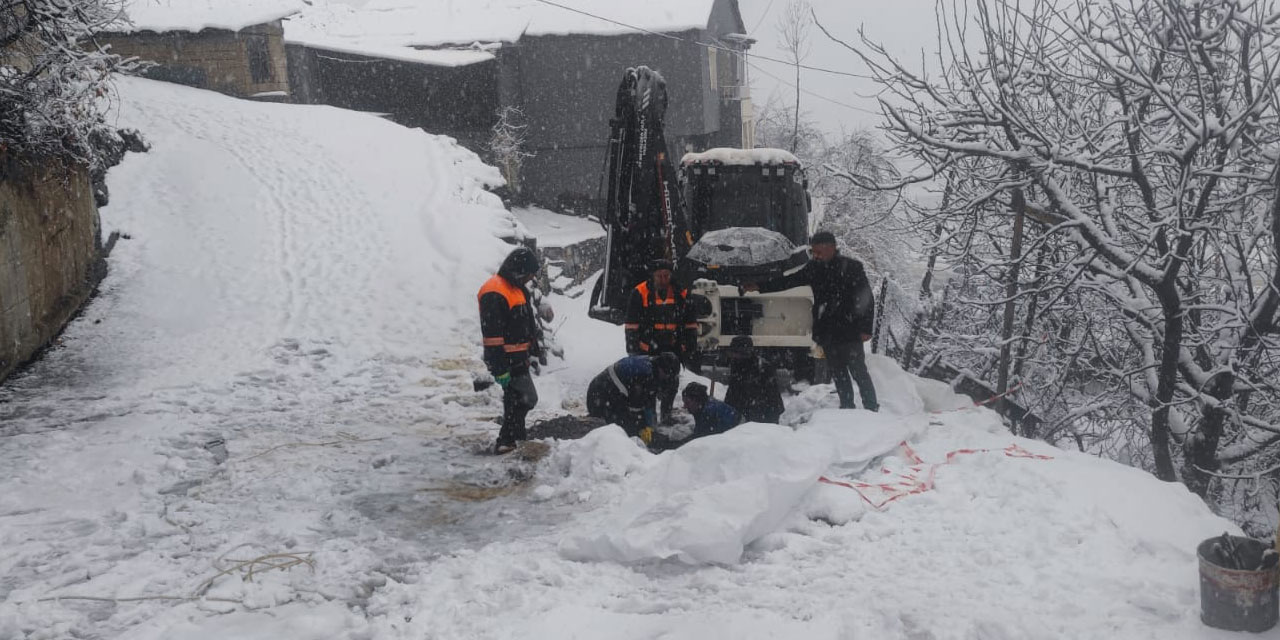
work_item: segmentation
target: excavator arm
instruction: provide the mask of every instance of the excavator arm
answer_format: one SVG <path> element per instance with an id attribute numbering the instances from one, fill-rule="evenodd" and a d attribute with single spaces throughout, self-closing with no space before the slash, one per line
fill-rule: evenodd
<path id="1" fill-rule="evenodd" d="M 647 67 L 628 68 L 619 86 L 609 142 L 605 181 L 605 209 L 600 219 L 607 232 L 607 252 L 605 269 L 593 292 L 589 316 L 621 325 L 630 291 L 648 275 L 649 264 L 658 259 L 677 260 L 685 254 L 692 243 L 675 167 L 668 153 L 664 131 L 664 120 L 667 103 L 666 83 L 661 74 Z"/>

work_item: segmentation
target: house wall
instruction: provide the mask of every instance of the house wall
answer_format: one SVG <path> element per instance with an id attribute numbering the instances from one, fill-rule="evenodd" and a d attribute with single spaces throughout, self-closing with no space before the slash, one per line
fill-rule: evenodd
<path id="1" fill-rule="evenodd" d="M 16 162 L 0 153 L 0 380 L 4 379 L 56 337 L 91 293 L 95 281 L 94 274 L 100 274 L 98 213 L 95 207 L 87 170 L 58 163 L 40 163 L 33 167 L 19 167 Z"/>
<path id="2" fill-rule="evenodd" d="M 113 53 L 153 62 L 157 65 L 144 73 L 146 77 L 217 91 L 239 97 L 251 97 L 263 94 L 287 94 L 289 90 L 289 75 L 281 22 L 277 21 L 251 26 L 236 32 L 218 29 L 206 29 L 199 32 L 162 32 L 108 33 L 97 36 L 98 42 L 109 45 Z M 263 81 L 256 81 L 251 70 L 250 51 L 254 41 L 265 43 L 268 73 Z"/>
<path id="3" fill-rule="evenodd" d="M 528 148 L 536 155 L 525 162 L 523 195 L 538 204 L 556 208 L 572 208 L 583 214 L 597 206 L 599 186 L 618 86 L 627 67 L 646 65 L 662 73 L 667 83 L 668 103 L 665 126 L 670 152 L 676 163 L 686 150 L 704 150 L 722 125 L 720 96 L 712 80 L 709 48 L 697 42 L 711 42 L 709 33 L 689 30 L 675 40 L 650 34 L 541 36 L 523 38 L 518 45 L 505 47 L 498 52 L 503 73 L 502 102 L 521 107 L 529 123 Z"/>
<path id="4" fill-rule="evenodd" d="M 498 107 L 498 68 L 496 60 L 454 67 L 439 66 L 323 50 L 304 45 L 288 44 L 287 48 L 294 102 L 310 104 L 323 104 L 354 110 L 379 113 L 402 125 L 421 128 L 429 132 L 451 135 L 470 148 L 479 151 L 487 145 Z"/>

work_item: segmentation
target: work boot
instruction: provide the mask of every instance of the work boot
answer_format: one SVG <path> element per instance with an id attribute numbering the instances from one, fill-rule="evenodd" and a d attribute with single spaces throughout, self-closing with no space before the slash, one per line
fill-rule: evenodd
<path id="1" fill-rule="evenodd" d="M 494 448 L 494 455 L 504 455 L 513 451 L 517 448 L 515 443 L 501 442 L 496 442 Z"/>

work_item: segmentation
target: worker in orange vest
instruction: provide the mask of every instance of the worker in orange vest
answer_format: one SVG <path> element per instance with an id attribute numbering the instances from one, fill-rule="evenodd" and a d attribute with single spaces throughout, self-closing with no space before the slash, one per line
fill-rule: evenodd
<path id="1" fill-rule="evenodd" d="M 503 414 L 502 423 L 494 449 L 495 454 L 505 454 L 515 449 L 517 443 L 526 439 L 525 417 L 538 401 L 537 392 L 530 375 L 530 359 L 537 356 L 537 323 L 526 285 L 538 271 L 539 263 L 533 252 L 525 247 L 518 247 L 505 258 L 497 273 L 486 282 L 477 293 L 484 350 L 484 362 L 497 383 L 503 388 Z"/>
<path id="2" fill-rule="evenodd" d="M 657 260 L 652 265 L 650 278 L 635 287 L 630 294 L 624 328 L 628 355 L 654 356 L 664 353 L 673 353 L 687 367 L 696 372 L 700 369 L 696 343 L 698 326 L 686 301 L 687 291 L 677 287 L 673 281 L 673 264 L 667 260 Z M 659 394 L 662 421 L 669 421 L 679 383 L 679 376 L 666 380 Z"/>

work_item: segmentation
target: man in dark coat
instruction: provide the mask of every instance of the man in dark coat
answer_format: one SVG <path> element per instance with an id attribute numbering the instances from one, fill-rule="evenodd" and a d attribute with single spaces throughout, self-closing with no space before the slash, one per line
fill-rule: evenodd
<path id="1" fill-rule="evenodd" d="M 696 339 L 698 326 L 686 301 L 687 291 L 676 286 L 672 279 L 674 266 L 668 260 L 659 260 L 652 263 L 650 278 L 635 287 L 630 294 L 624 328 L 627 353 L 631 355 L 657 355 L 661 353 L 671 353 L 692 370 L 698 372 Z M 671 378 L 659 394 L 662 421 L 669 420 L 678 386 L 678 379 Z"/>
<path id="2" fill-rule="evenodd" d="M 539 270 L 539 263 L 533 252 L 525 247 L 518 247 L 505 258 L 497 274 L 486 281 L 477 294 L 484 349 L 484 362 L 497 383 L 503 388 L 503 420 L 494 449 L 498 455 L 512 451 L 518 442 L 527 439 L 525 420 L 528 412 L 537 404 L 538 396 L 530 375 L 530 359 L 537 356 L 537 341 L 538 329 L 530 298 L 525 286 Z"/>
<path id="3" fill-rule="evenodd" d="M 855 259 L 839 254 L 834 235 L 824 230 L 814 234 L 810 241 L 812 260 L 793 274 L 757 285 L 751 284 L 744 287 L 748 291 L 774 292 L 804 285 L 811 286 L 814 295 L 812 336 L 814 341 L 822 348 L 830 366 L 842 408 L 855 408 L 852 385 L 856 381 L 865 410 L 878 411 L 878 404 L 874 386 L 866 366 L 863 342 L 870 340 L 874 321 L 874 299 L 870 284 L 862 264 Z"/>
<path id="4" fill-rule="evenodd" d="M 690 382 L 682 393 L 682 400 L 687 411 L 694 417 L 695 423 L 693 433 L 685 442 L 698 438 L 725 432 L 739 424 L 740 416 L 733 407 L 709 395 L 707 387 L 697 382 Z"/>
<path id="5" fill-rule="evenodd" d="M 728 384 L 724 401 L 736 410 L 746 422 L 778 423 L 784 409 L 782 397 L 776 378 L 776 367 L 757 354 L 750 336 L 735 336 L 726 352 L 729 359 Z"/>
<path id="6" fill-rule="evenodd" d="M 678 380 L 680 373 L 680 362 L 674 354 L 664 353 L 656 356 L 628 356 L 619 360 L 597 375 L 587 387 L 587 407 L 589 415 L 621 426 L 629 436 L 638 436 L 649 445 L 653 440 L 653 428 L 657 423 L 654 407 L 655 399 L 662 388 L 673 378 Z"/>

